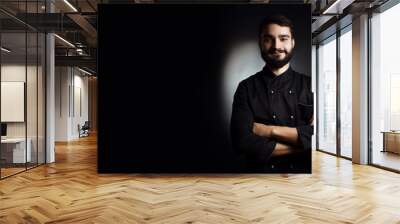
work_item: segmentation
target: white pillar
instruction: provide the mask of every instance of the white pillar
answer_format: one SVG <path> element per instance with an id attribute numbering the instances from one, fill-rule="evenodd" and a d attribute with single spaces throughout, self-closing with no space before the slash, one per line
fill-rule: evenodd
<path id="1" fill-rule="evenodd" d="M 354 19 L 352 25 L 352 53 L 353 51 L 352 60 L 353 64 L 352 68 L 353 72 L 352 83 L 352 93 L 353 97 L 352 104 L 352 162 L 359 164 L 368 164 L 368 80 L 368 38 L 368 16 L 364 14 Z"/>
<path id="2" fill-rule="evenodd" d="M 55 147 L 54 143 L 55 125 L 55 45 L 54 34 L 48 33 L 46 36 L 46 97 L 46 163 L 50 163 L 55 162 Z M 49 0 L 46 5 L 48 13 L 54 11 L 54 7 Z"/>

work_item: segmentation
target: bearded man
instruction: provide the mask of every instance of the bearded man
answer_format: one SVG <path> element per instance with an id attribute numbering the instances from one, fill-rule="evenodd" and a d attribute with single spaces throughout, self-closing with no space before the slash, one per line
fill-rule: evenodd
<path id="1" fill-rule="evenodd" d="M 293 25 L 289 19 L 282 15 L 273 15 L 264 19 L 260 25 L 259 32 L 259 43 L 262 57 L 265 62 L 264 68 L 259 72 L 240 82 L 235 93 L 232 109 L 231 126 L 231 136 L 233 145 L 236 150 L 245 156 L 247 171 L 252 172 L 287 173 L 311 173 L 311 137 L 313 133 L 313 95 L 311 91 L 311 78 L 292 69 L 290 63 L 295 45 L 295 39 Z"/>

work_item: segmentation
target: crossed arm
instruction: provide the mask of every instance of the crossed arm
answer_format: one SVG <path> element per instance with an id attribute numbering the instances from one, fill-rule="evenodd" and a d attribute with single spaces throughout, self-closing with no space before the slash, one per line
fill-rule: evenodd
<path id="1" fill-rule="evenodd" d="M 306 148 L 309 148 L 308 142 L 304 142 L 304 138 L 312 132 L 310 125 L 295 127 L 274 126 L 254 123 L 254 114 L 249 105 L 248 88 L 247 84 L 245 82 L 241 82 L 236 90 L 232 107 L 231 126 L 231 134 L 233 146 L 238 150 L 261 160 L 267 159 L 271 156 L 276 156 L 289 154 L 299 152 Z"/>
<path id="2" fill-rule="evenodd" d="M 277 143 L 273 152 L 272 151 L 272 156 L 286 155 L 291 153 L 300 151 L 299 147 L 298 147 L 300 143 L 299 140 L 297 129 L 292 127 L 280 126 L 267 125 L 259 123 L 253 123 L 253 128 L 252 130 L 254 134 L 263 137 L 271 138 L 276 139 Z M 310 124 L 313 125 L 313 117 L 310 121 Z"/>

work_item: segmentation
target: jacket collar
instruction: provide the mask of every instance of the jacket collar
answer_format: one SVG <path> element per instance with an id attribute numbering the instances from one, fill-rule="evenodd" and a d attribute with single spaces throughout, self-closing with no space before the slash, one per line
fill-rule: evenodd
<path id="1" fill-rule="evenodd" d="M 264 77 L 268 80 L 278 80 L 285 81 L 290 79 L 293 73 L 292 67 L 290 65 L 289 67 L 285 72 L 277 76 L 273 73 L 267 65 L 265 65 L 262 70 L 262 73 Z"/>

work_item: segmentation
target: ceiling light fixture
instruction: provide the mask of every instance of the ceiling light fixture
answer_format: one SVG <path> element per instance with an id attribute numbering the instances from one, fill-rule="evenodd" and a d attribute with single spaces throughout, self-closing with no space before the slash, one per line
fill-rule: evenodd
<path id="1" fill-rule="evenodd" d="M 12 51 L 4 47 L 1 47 L 1 51 L 3 51 L 7 53 L 10 53 Z"/>
<path id="2" fill-rule="evenodd" d="M 92 76 L 92 74 L 87 71 L 82 69 L 78 67 L 77 66 L 78 70 L 79 70 L 84 73 L 90 75 L 88 76 Z"/>
<path id="3" fill-rule="evenodd" d="M 328 12 L 335 7 L 341 0 L 337 0 L 332 4 L 328 7 L 328 8 L 324 10 L 322 14 L 325 14 L 330 13 L 332 12 Z"/>
<path id="4" fill-rule="evenodd" d="M 56 34 L 53 35 L 65 43 L 73 48 L 75 48 L 75 45 L 74 45 L 65 39 L 60 36 Z"/>
<path id="5" fill-rule="evenodd" d="M 78 12 L 78 10 L 69 2 L 67 1 L 69 0 L 63 0 L 65 4 L 67 4 L 74 12 Z"/>

